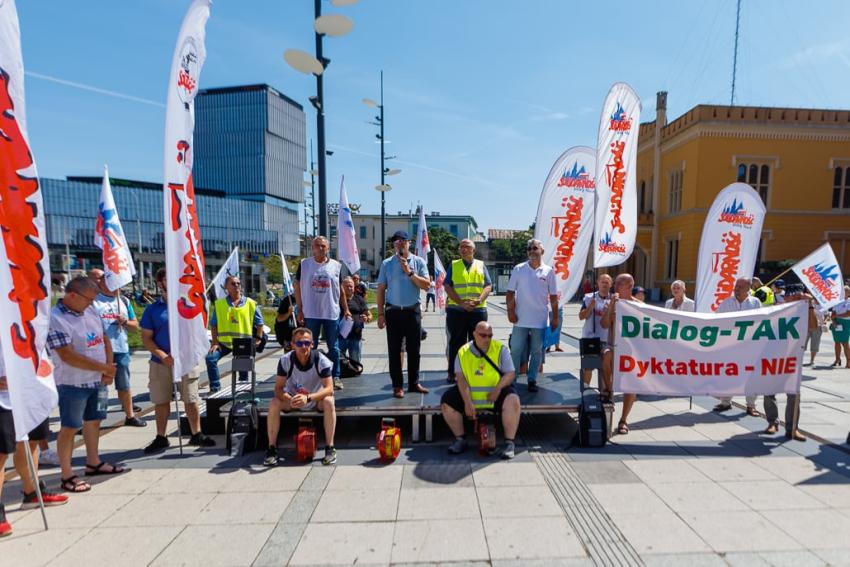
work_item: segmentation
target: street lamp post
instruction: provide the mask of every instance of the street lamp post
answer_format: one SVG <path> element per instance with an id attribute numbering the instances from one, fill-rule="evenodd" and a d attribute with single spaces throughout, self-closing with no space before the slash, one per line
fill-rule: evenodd
<path id="1" fill-rule="evenodd" d="M 385 178 L 388 175 L 396 175 L 402 171 L 398 169 L 390 169 L 385 166 L 386 155 L 385 154 L 385 122 L 383 92 L 383 70 L 380 73 L 380 102 L 376 102 L 371 99 L 365 98 L 361 101 L 370 107 L 379 109 L 379 116 L 374 117 L 377 122 L 370 123 L 379 127 L 379 134 L 376 135 L 380 142 L 380 172 L 381 184 L 375 187 L 381 194 L 381 258 L 383 258 L 385 252 L 386 240 L 385 230 L 386 226 L 385 195 L 392 187 L 386 183 Z"/>
<path id="2" fill-rule="evenodd" d="M 319 182 L 319 232 L 326 236 L 328 231 L 327 206 L 326 163 L 325 120 L 323 90 L 323 73 L 331 61 L 323 56 L 323 36 L 328 35 L 335 37 L 344 36 L 351 31 L 353 24 L 349 18 L 339 14 L 321 15 L 321 0 L 314 0 L 315 57 L 303 51 L 294 49 L 287 49 L 283 55 L 287 63 L 298 71 L 316 76 L 317 95 L 309 98 L 317 113 L 318 172 Z M 358 0 L 331 0 L 335 6 L 344 6 L 353 4 Z"/>

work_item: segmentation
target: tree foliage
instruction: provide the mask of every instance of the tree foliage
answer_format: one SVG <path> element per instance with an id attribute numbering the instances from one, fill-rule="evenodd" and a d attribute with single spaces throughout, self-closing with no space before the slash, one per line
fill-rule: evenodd
<path id="1" fill-rule="evenodd" d="M 503 239 L 493 240 L 490 245 L 491 255 L 500 262 L 521 263 L 527 259 L 527 250 L 526 252 L 527 241 L 533 237 L 533 224 L 532 228 L 528 230 L 515 232 L 511 239 Z"/>

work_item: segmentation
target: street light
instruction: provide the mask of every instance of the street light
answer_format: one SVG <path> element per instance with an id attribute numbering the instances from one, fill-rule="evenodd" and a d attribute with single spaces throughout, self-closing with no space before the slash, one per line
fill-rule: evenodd
<path id="1" fill-rule="evenodd" d="M 391 186 L 386 184 L 385 177 L 395 175 L 402 172 L 400 169 L 390 169 L 385 166 L 385 161 L 387 157 L 385 154 L 385 142 L 384 127 L 385 121 L 384 112 L 383 89 L 383 71 L 380 72 L 380 103 L 370 98 L 363 98 L 362 102 L 370 108 L 377 108 L 380 112 L 379 116 L 375 117 L 376 122 L 369 123 L 379 127 L 379 132 L 376 137 L 381 146 L 380 153 L 381 184 L 374 188 L 381 193 L 381 256 L 383 259 L 384 249 L 386 245 L 386 234 L 385 236 L 386 220 L 385 193 L 391 190 Z"/>
<path id="2" fill-rule="evenodd" d="M 325 131 L 325 112 L 323 94 L 323 73 L 331 61 L 323 56 L 322 44 L 324 35 L 339 37 L 351 32 L 354 23 L 347 17 L 337 14 L 321 15 L 321 0 L 314 0 L 315 57 L 304 51 L 293 49 L 287 49 L 284 54 L 284 58 L 291 67 L 303 73 L 316 75 L 317 96 L 309 98 L 317 113 L 318 172 L 319 184 L 319 232 L 326 236 L 328 232 L 327 207 L 326 162 Z M 358 0 L 332 0 L 333 6 L 346 6 L 354 4 Z"/>

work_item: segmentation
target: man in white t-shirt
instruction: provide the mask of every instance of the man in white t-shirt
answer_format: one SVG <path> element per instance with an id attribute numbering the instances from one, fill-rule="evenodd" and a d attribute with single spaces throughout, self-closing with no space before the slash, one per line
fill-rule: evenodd
<path id="1" fill-rule="evenodd" d="M 336 415 L 331 374 L 332 364 L 323 354 L 313 348 L 313 336 L 309 329 L 301 327 L 293 331 L 292 350 L 279 359 L 274 394 L 269 406 L 267 428 L 269 444 L 264 462 L 265 466 L 275 466 L 278 461 L 277 441 L 280 425 L 280 412 L 317 410 L 322 413 L 326 443 L 323 464 L 327 466 L 336 462 L 336 451 L 334 447 L 334 439 L 336 423 Z"/>
<path id="2" fill-rule="evenodd" d="M 506 299 L 509 321 L 514 324 L 510 340 L 510 349 L 514 367 L 518 370 L 528 358 L 527 380 L 529 393 L 538 391 L 536 380 L 542 357 L 544 332 L 548 322 L 553 330 L 558 327 L 558 294 L 556 277 L 553 269 L 542 262 L 543 248 L 541 241 L 531 238 L 527 244 L 528 261 L 517 265 L 513 268 L 508 285 Z M 549 321 L 550 308 L 552 315 Z"/>
<path id="3" fill-rule="evenodd" d="M 726 313 L 757 309 L 762 307 L 761 301 L 756 297 L 749 294 L 752 284 L 752 278 L 741 277 L 737 279 L 735 283 L 733 294 L 718 305 L 716 313 Z M 756 402 L 757 396 L 746 396 L 747 414 L 756 417 L 761 417 L 760 413 L 756 408 Z M 732 408 L 731 404 L 732 396 L 717 398 L 721 401 L 712 409 L 716 412 L 725 412 Z"/>
<path id="4" fill-rule="evenodd" d="M 311 332 L 317 347 L 320 330 L 324 336 L 333 365 L 332 375 L 335 389 L 341 390 L 343 386 L 340 377 L 338 338 L 340 314 L 350 319 L 351 317 L 344 294 L 340 294 L 341 264 L 328 256 L 329 248 L 328 240 L 323 236 L 317 236 L 312 243 L 313 256 L 302 260 L 296 273 L 294 287 L 296 303 L 298 308 L 297 319 L 299 325 L 306 326 Z"/>
<path id="5" fill-rule="evenodd" d="M 601 322 L 611 298 L 612 277 L 608 274 L 601 274 L 597 279 L 597 291 L 584 295 L 581 308 L 579 312 L 579 319 L 584 321 L 581 338 L 599 338 L 604 348 L 608 335 L 608 330 L 602 328 Z M 583 379 L 586 384 L 590 384 L 592 376 L 592 370 L 583 370 Z M 603 377 L 603 383 L 610 383 L 610 377 Z"/>

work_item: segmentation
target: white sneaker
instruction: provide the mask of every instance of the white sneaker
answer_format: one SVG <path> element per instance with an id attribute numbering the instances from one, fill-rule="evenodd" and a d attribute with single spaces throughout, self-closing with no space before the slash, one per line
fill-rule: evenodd
<path id="1" fill-rule="evenodd" d="M 58 455 L 56 451 L 51 449 L 46 449 L 48 450 L 41 451 L 39 457 L 39 463 L 42 464 L 59 466 L 60 464 Z"/>

